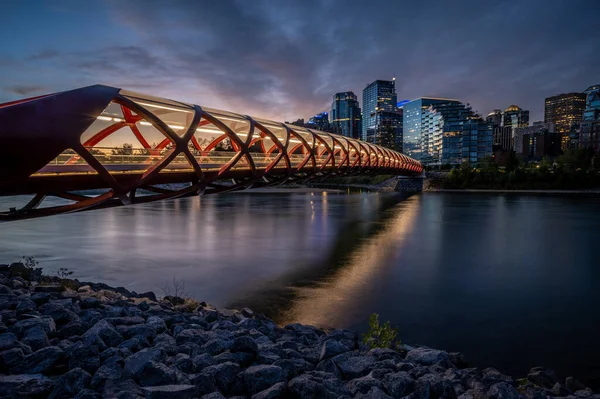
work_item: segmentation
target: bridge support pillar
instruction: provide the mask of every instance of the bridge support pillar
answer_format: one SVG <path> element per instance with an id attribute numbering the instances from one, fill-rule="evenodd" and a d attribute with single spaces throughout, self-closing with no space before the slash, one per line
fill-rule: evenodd
<path id="1" fill-rule="evenodd" d="M 421 192 L 423 188 L 424 176 L 408 177 L 399 176 L 395 178 L 396 182 L 395 186 L 394 191 L 403 193 L 409 195 Z"/>

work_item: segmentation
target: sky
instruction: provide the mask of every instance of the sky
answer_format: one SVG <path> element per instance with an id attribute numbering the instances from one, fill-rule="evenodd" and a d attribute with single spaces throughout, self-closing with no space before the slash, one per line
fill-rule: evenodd
<path id="1" fill-rule="evenodd" d="M 561 93 L 584 90 L 589 86 L 600 83 L 600 0 L 430 0 L 426 1 L 334 0 L 196 0 L 192 1 L 114 0 L 66 1 L 0 0 L 0 102 L 100 83 L 192 103 L 280 121 L 304 118 L 329 109 L 334 93 L 351 90 L 361 98 L 362 89 L 373 80 L 396 78 L 398 100 L 429 96 L 455 98 L 472 105 L 473 109 L 484 115 L 496 108 L 504 110 L 513 103 L 531 111 L 530 121 L 543 120 L 544 97 Z"/>

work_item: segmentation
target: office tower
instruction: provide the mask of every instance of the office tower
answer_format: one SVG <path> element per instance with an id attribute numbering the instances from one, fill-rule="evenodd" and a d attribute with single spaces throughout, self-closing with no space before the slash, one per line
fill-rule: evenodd
<path id="1" fill-rule="evenodd" d="M 377 80 L 366 86 L 362 94 L 362 140 L 373 143 L 380 141 L 383 130 L 382 121 L 390 119 L 391 115 L 382 116 L 381 113 L 392 113 L 397 111 L 397 97 L 395 89 L 395 78 L 390 81 L 384 80 Z M 397 126 L 394 134 L 401 134 Z"/>
<path id="2" fill-rule="evenodd" d="M 333 96 L 333 101 L 330 116 L 331 127 L 335 133 L 348 137 L 357 139 L 361 139 L 362 117 L 357 97 L 352 91 L 337 93 Z"/>
<path id="3" fill-rule="evenodd" d="M 600 85 L 594 85 L 585 90 L 586 98 L 586 107 L 584 111 L 579 142 L 579 147 L 584 148 L 593 148 L 595 152 L 600 151 Z"/>

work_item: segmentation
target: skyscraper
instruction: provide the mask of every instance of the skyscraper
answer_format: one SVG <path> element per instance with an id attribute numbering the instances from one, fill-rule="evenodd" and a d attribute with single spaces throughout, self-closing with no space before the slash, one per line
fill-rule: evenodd
<path id="1" fill-rule="evenodd" d="M 439 98 L 431 98 L 423 97 L 408 102 L 403 105 L 403 153 L 415 159 L 420 160 L 423 152 L 422 144 L 423 142 L 423 118 L 427 115 L 423 112 L 428 109 L 431 105 L 449 103 L 459 103 L 458 100 Z"/>
<path id="2" fill-rule="evenodd" d="M 383 112 L 392 113 L 397 111 L 397 97 L 395 89 L 395 77 L 392 81 L 382 80 L 377 80 L 366 86 L 362 94 L 362 140 L 374 143 L 379 141 L 379 137 L 382 132 L 382 125 L 377 123 L 385 118 L 378 117 L 377 112 Z"/>
<path id="3" fill-rule="evenodd" d="M 516 105 L 512 105 L 507 108 L 503 114 L 503 121 L 502 125 L 506 127 L 510 126 L 511 128 L 525 127 L 529 125 L 529 111 L 522 109 Z"/>
<path id="4" fill-rule="evenodd" d="M 581 125 L 581 132 L 579 142 L 579 146 L 583 148 L 592 148 L 596 151 L 600 151 L 600 85 L 595 85 L 588 88 L 583 92 L 586 94 L 586 107 L 584 111 L 583 118 Z"/>
<path id="5" fill-rule="evenodd" d="M 317 114 L 310 118 L 307 124 L 310 128 L 322 131 L 330 131 L 330 127 L 328 114 L 327 112 L 324 112 Z"/>
<path id="6" fill-rule="evenodd" d="M 582 120 L 584 111 L 586 107 L 586 97 L 585 93 L 568 93 L 545 98 L 545 105 L 544 122 L 549 123 L 553 123 L 557 133 L 567 134 L 571 131 L 571 127 L 575 124 L 579 124 Z"/>
<path id="7" fill-rule="evenodd" d="M 502 112 L 500 109 L 496 109 L 491 112 L 490 112 L 486 118 L 486 121 L 491 123 L 494 129 L 495 128 L 500 127 L 502 123 Z"/>
<path id="8" fill-rule="evenodd" d="M 330 117 L 331 126 L 334 132 L 350 138 L 361 139 L 362 117 L 357 97 L 352 91 L 337 93 L 333 96 L 333 100 Z"/>

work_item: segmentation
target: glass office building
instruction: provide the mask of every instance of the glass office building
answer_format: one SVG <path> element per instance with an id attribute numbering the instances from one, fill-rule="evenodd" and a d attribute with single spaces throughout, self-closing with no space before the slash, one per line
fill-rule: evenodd
<path id="1" fill-rule="evenodd" d="M 333 96 L 332 106 L 330 115 L 331 121 L 331 126 L 334 132 L 343 136 L 357 139 L 361 139 L 362 118 L 358 100 L 356 95 L 352 91 L 337 93 Z"/>
<path id="2" fill-rule="evenodd" d="M 581 124 L 581 130 L 579 142 L 579 146 L 583 148 L 593 148 L 596 152 L 600 150 L 600 85 L 594 85 L 585 90 L 586 98 L 586 107 L 583 116 L 583 120 Z"/>
<path id="3" fill-rule="evenodd" d="M 403 152 L 412 158 L 420 160 L 423 152 L 422 147 L 422 139 L 423 133 L 422 128 L 424 113 L 426 109 L 435 104 L 454 103 L 461 103 L 457 100 L 438 98 L 432 98 L 423 97 L 408 102 L 403 105 Z"/>
<path id="4" fill-rule="evenodd" d="M 378 112 L 397 112 L 397 97 L 395 89 L 395 77 L 392 81 L 382 80 L 377 80 L 366 86 L 362 94 L 362 140 L 373 143 L 379 141 L 379 134 L 382 133 L 381 125 L 378 125 Z"/>

